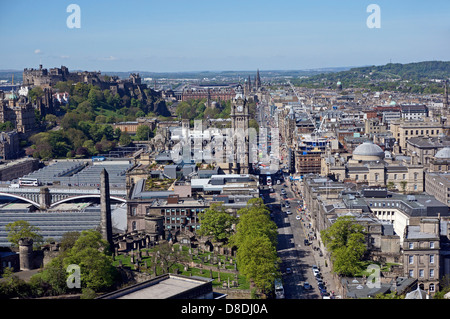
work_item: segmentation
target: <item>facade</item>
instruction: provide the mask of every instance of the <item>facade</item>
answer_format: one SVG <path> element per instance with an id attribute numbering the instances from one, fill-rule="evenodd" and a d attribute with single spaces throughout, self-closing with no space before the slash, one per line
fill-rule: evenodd
<path id="1" fill-rule="evenodd" d="M 413 161 L 419 164 L 423 164 L 427 168 L 429 168 L 431 162 L 434 158 L 437 152 L 446 147 L 450 147 L 450 137 L 446 136 L 440 136 L 436 137 L 413 137 L 408 139 L 407 143 L 406 154 L 412 157 Z"/>
<path id="2" fill-rule="evenodd" d="M 403 256 L 404 274 L 411 277 L 418 279 L 418 283 L 421 289 L 431 292 L 431 294 L 439 290 L 439 279 L 442 274 L 440 270 L 440 226 L 439 219 L 422 218 L 417 225 L 410 224 L 405 229 L 405 237 L 403 243 Z"/>
<path id="3" fill-rule="evenodd" d="M 424 173 L 422 165 L 418 165 L 403 161 L 393 159 L 385 156 L 385 152 L 378 146 L 370 142 L 364 142 L 353 150 L 352 157 L 345 158 L 337 156 L 332 157 L 329 153 L 322 161 L 322 171 L 327 172 L 339 181 L 349 181 L 373 187 L 387 187 L 409 193 L 419 193 L 424 191 L 423 178 Z"/>
<path id="4" fill-rule="evenodd" d="M 428 107 L 424 105 L 419 105 L 413 104 L 411 105 L 402 105 L 400 106 L 401 110 L 401 117 L 402 119 L 411 120 L 419 120 L 428 117 L 429 113 Z"/>
<path id="5" fill-rule="evenodd" d="M 0 100 L 0 123 L 11 122 L 14 126 L 18 133 L 27 134 L 31 132 L 35 129 L 35 111 L 31 103 L 26 101 L 25 97 L 18 97 L 13 93 L 8 95 L 4 94 L 4 98 Z"/>
<path id="6" fill-rule="evenodd" d="M 21 150 L 19 144 L 19 136 L 17 132 L 15 131 L 12 131 L 8 132 L 0 132 L 0 159 L 5 160 L 10 160 L 18 158 L 21 154 Z"/>
<path id="7" fill-rule="evenodd" d="M 433 195 L 436 199 L 450 207 L 450 172 L 425 172 L 425 190 L 428 194 Z"/>
<path id="8" fill-rule="evenodd" d="M 390 125 L 390 129 L 392 133 L 394 138 L 396 138 L 399 146 L 402 153 L 406 152 L 407 146 L 407 142 L 410 138 L 417 137 L 437 137 L 444 133 L 444 127 L 441 122 L 433 121 L 428 119 L 423 121 L 413 120 L 410 121 L 402 120 L 391 121 Z"/>
<path id="9" fill-rule="evenodd" d="M 11 181 L 15 179 L 28 174 L 38 169 L 39 163 L 39 159 L 30 158 L 26 157 L 28 158 L 24 158 L 9 162 L 9 163 L 0 164 L 0 181 Z"/>

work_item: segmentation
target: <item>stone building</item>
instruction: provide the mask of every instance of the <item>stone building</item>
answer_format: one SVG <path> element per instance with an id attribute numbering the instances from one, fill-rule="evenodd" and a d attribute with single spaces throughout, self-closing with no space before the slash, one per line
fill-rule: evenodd
<path id="1" fill-rule="evenodd" d="M 22 153 L 21 149 L 19 145 L 19 134 L 15 131 L 12 131 L 8 132 L 0 132 L 0 159 L 5 160 L 11 160 L 20 157 L 21 153 Z"/>
<path id="2" fill-rule="evenodd" d="M 412 160 L 417 163 L 424 165 L 425 168 L 429 168 L 431 159 L 432 160 L 437 152 L 444 148 L 450 147 L 450 137 L 442 134 L 441 136 L 433 137 L 415 137 L 409 138 L 407 142 L 406 155 L 411 156 Z"/>
<path id="3" fill-rule="evenodd" d="M 17 160 L 6 163 L 0 164 L 0 181 L 12 181 L 12 180 L 28 174 L 38 169 L 39 163 L 38 159 L 31 158 L 25 157 L 27 158 L 22 158 Z"/>
<path id="4" fill-rule="evenodd" d="M 405 153 L 407 148 L 407 142 L 410 138 L 417 137 L 437 137 L 444 133 L 444 127 L 442 123 L 437 121 L 432 121 L 429 117 L 424 120 L 412 120 L 408 121 L 403 119 L 391 121 L 390 125 L 390 129 L 393 135 L 397 140 L 400 152 Z"/>
<path id="5" fill-rule="evenodd" d="M 414 193 L 423 192 L 423 166 L 403 160 L 397 160 L 388 153 L 387 154 L 377 145 L 371 142 L 365 142 L 355 148 L 352 154 L 345 158 L 339 155 L 331 156 L 329 153 L 322 162 L 322 166 L 328 166 L 321 171 L 326 171 L 338 181 L 351 181 L 360 184 L 377 187 L 388 187 L 401 191 Z M 332 161 L 331 157 L 334 157 Z"/>
<path id="6" fill-rule="evenodd" d="M 34 108 L 30 102 L 28 102 L 26 98 L 22 96 L 18 97 L 14 92 L 10 94 L 0 94 L 0 123 L 11 122 L 14 126 L 18 133 L 28 134 L 32 132 L 35 128 L 36 123 L 35 116 L 35 112 Z"/>
<path id="7" fill-rule="evenodd" d="M 441 271 L 440 248 L 440 222 L 439 218 L 423 218 L 415 223 L 411 222 L 405 229 L 404 239 L 402 248 L 403 252 L 404 274 L 418 279 L 421 289 L 431 292 L 431 294 L 439 290 L 439 279 L 444 273 L 443 268 Z"/>
<path id="8" fill-rule="evenodd" d="M 434 157 L 430 159 L 429 163 L 429 168 L 427 172 L 425 172 L 425 191 L 429 194 L 435 196 L 437 200 L 449 206 L 450 206 L 450 147 L 446 147 L 437 152 Z"/>

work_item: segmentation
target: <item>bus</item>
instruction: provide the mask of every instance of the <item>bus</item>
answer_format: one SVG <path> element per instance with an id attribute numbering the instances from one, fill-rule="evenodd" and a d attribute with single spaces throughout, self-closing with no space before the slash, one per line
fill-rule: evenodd
<path id="1" fill-rule="evenodd" d="M 278 278 L 276 279 L 275 280 L 275 293 L 276 299 L 283 299 L 285 298 L 283 285 L 281 280 L 282 279 Z"/>
<path id="2" fill-rule="evenodd" d="M 272 185 L 272 180 L 270 176 L 267 176 L 267 185 L 270 186 Z"/>
<path id="3" fill-rule="evenodd" d="M 39 183 L 37 179 L 29 178 L 19 178 L 19 186 L 39 186 Z"/>

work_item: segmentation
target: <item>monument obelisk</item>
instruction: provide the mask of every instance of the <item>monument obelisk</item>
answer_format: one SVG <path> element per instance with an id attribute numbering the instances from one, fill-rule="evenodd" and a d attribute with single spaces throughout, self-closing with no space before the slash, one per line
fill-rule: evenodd
<path id="1" fill-rule="evenodd" d="M 110 202 L 109 176 L 109 173 L 104 169 L 102 169 L 100 177 L 100 192 L 101 214 L 101 220 L 100 229 L 103 239 L 107 241 L 110 245 L 110 248 L 113 252 L 114 248 L 112 238 L 112 222 Z"/>

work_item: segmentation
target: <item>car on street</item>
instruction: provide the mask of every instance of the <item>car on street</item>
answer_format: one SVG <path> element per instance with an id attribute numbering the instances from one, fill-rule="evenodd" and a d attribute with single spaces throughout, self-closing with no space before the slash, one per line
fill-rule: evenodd
<path id="1" fill-rule="evenodd" d="M 293 213 L 289 210 L 287 210 L 286 213 L 288 215 L 292 214 Z"/>
<path id="2" fill-rule="evenodd" d="M 318 277 L 320 273 L 321 272 L 317 269 L 314 269 L 313 267 L 313 273 L 315 277 Z"/>
<path id="3" fill-rule="evenodd" d="M 300 220 L 302 218 L 298 215 L 296 215 L 296 220 Z"/>
<path id="4" fill-rule="evenodd" d="M 307 246 L 309 245 L 309 243 L 308 239 L 304 239 L 304 245 Z"/>
<path id="5" fill-rule="evenodd" d="M 331 297 L 330 293 L 326 292 L 327 293 L 322 294 L 322 299 L 331 299 Z"/>
<path id="6" fill-rule="evenodd" d="M 312 287 L 309 283 L 305 281 L 303 285 L 304 289 L 308 289 L 306 290 L 312 289 Z"/>

